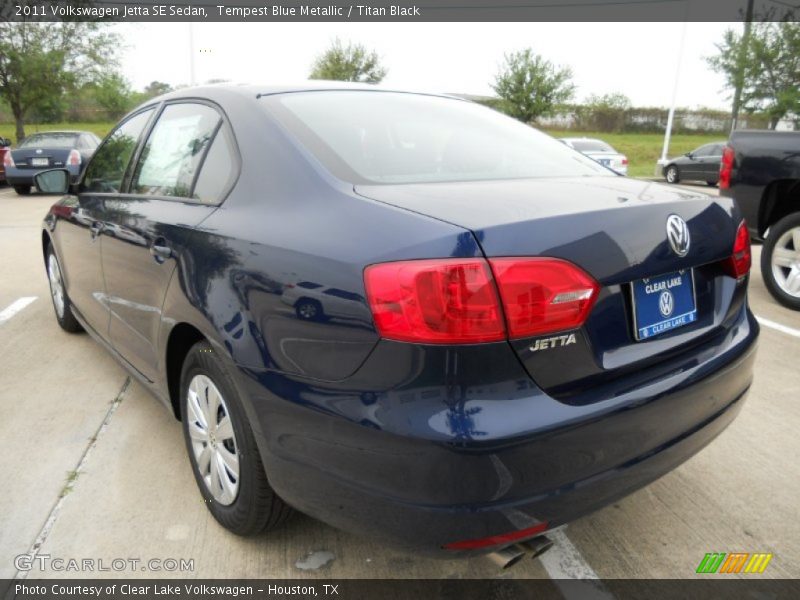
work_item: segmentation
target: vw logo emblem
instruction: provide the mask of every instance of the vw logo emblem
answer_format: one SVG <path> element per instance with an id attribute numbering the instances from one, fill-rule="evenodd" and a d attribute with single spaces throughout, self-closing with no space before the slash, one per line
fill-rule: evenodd
<path id="1" fill-rule="evenodd" d="M 672 313 L 674 309 L 674 301 L 673 296 L 671 292 L 666 290 L 661 293 L 659 300 L 659 309 L 663 317 L 669 317 Z"/>
<path id="2" fill-rule="evenodd" d="M 688 227 L 685 221 L 680 217 L 676 215 L 670 215 L 667 220 L 666 230 L 667 234 L 667 238 L 672 249 L 678 256 L 682 257 L 688 254 L 690 246 L 690 235 Z"/>

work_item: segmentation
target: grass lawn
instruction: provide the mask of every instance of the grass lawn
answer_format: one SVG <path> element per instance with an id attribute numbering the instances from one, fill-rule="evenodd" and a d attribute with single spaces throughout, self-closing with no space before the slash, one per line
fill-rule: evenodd
<path id="1" fill-rule="evenodd" d="M 555 130 L 544 130 L 555 137 L 589 137 L 601 139 L 613 146 L 616 150 L 626 155 L 629 160 L 629 168 L 628 175 L 634 177 L 653 177 L 656 161 L 660 158 L 664 139 L 664 134 L 632 133 L 620 134 Z M 723 135 L 685 134 L 671 136 L 668 156 L 672 157 L 684 154 L 704 144 L 716 141 L 724 141 L 727 137 Z"/>
<path id="2" fill-rule="evenodd" d="M 656 160 L 660 157 L 663 143 L 663 134 L 634 133 L 620 134 L 558 130 L 546 130 L 546 132 L 556 137 L 590 137 L 602 139 L 629 158 L 629 175 L 633 177 L 653 177 Z M 65 129 L 70 130 L 85 130 L 93 132 L 102 138 L 110 131 L 114 124 L 110 122 L 101 123 L 61 123 L 34 125 L 26 125 L 26 134 L 42 131 Z M 696 135 L 680 134 L 672 136 L 669 152 L 669 156 L 681 155 L 706 143 L 725 139 L 725 136 L 715 135 Z M 14 124 L 0 124 L 0 137 L 14 138 Z"/>
<path id="3" fill-rule="evenodd" d="M 110 122 L 92 123 L 86 123 L 77 122 L 73 123 L 33 124 L 26 124 L 25 129 L 26 135 L 42 131 L 65 130 L 70 130 L 89 131 L 94 133 L 102 139 L 110 131 L 114 124 Z M 0 137 L 8 138 L 16 140 L 14 123 L 0 123 Z"/>

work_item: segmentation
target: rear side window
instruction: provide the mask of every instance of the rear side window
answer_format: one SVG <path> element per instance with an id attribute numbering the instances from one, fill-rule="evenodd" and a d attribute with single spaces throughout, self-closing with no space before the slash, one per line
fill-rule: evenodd
<path id="1" fill-rule="evenodd" d="M 236 160 L 233 142 L 227 127 L 223 125 L 218 131 L 211 144 L 197 180 L 192 197 L 205 204 L 217 204 L 222 201 L 224 196 L 236 174 Z"/>
<path id="2" fill-rule="evenodd" d="M 577 176 L 616 176 L 593 160 L 574 151 L 553 138 L 490 109 L 456 99 L 393 92 L 348 90 L 303 92 L 266 96 L 261 102 L 338 178 L 355 183 L 413 183 Z"/>
<path id="3" fill-rule="evenodd" d="M 196 176 L 213 137 L 222 121 L 217 111 L 206 105 L 191 103 L 169 105 L 164 109 L 151 132 L 143 149 L 133 177 L 130 192 L 134 194 L 190 198 Z"/>
<path id="4" fill-rule="evenodd" d="M 612 147 L 602 142 L 593 140 L 576 140 L 572 142 L 572 147 L 581 152 L 597 152 L 610 153 L 615 152 Z"/>
<path id="5" fill-rule="evenodd" d="M 153 109 L 149 109 L 133 116 L 117 128 L 106 140 L 97 151 L 87 168 L 82 191 L 100 193 L 116 193 L 120 191 L 124 174 L 140 137 L 153 113 Z"/>
<path id="6" fill-rule="evenodd" d="M 35 134 L 25 139 L 19 146 L 19 148 L 56 148 L 63 149 L 76 147 L 78 135 L 71 133 L 63 133 L 53 132 L 51 133 Z"/>

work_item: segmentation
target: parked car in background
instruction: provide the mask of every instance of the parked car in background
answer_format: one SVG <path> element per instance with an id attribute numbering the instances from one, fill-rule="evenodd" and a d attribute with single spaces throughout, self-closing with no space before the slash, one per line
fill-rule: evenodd
<path id="1" fill-rule="evenodd" d="M 16 149 L 8 151 L 3 159 L 7 181 L 20 196 L 30 193 L 34 176 L 42 171 L 54 168 L 64 168 L 69 171 L 73 181 L 77 181 L 85 166 L 100 143 L 100 139 L 93 132 L 79 131 L 53 131 L 32 134 L 23 140 Z"/>
<path id="2" fill-rule="evenodd" d="M 704 181 L 710 186 L 714 186 L 718 184 L 722 152 L 725 141 L 706 144 L 677 158 L 669 159 L 663 167 L 662 173 L 668 183 L 674 184 L 683 180 Z"/>
<path id="3" fill-rule="evenodd" d="M 64 194 L 46 215 L 40 235 L 56 320 L 66 332 L 88 331 L 182 422 L 187 454 L 203 503 L 223 526 L 239 534 L 254 534 L 281 525 L 292 507 L 340 528 L 413 550 L 455 557 L 506 549 L 514 561 L 528 550 L 520 544 L 645 486 L 700 451 L 734 420 L 751 385 L 759 327 L 746 302 L 751 254 L 746 229 L 735 201 L 622 177 L 537 130 L 483 106 L 453 98 L 341 83 L 310 82 L 296 86 L 212 86 L 181 90 L 147 101 L 123 119 L 97 150 L 79 184 L 69 186 L 71 174 L 61 168 L 36 175 L 39 190 Z M 314 299 L 329 319 L 297 306 L 302 298 Z"/>
<path id="4" fill-rule="evenodd" d="M 11 145 L 11 141 L 6 138 L 0 137 L 0 183 L 4 183 L 6 179 L 5 172 L 4 159 L 6 154 L 8 153 Z"/>
<path id="5" fill-rule="evenodd" d="M 753 237 L 764 240 L 761 256 L 761 269 L 766 288 L 781 304 L 795 310 L 800 310 L 800 132 L 750 131 L 734 131 L 723 153 L 720 175 L 720 194 L 736 199 L 746 219 Z"/>
<path id="6" fill-rule="evenodd" d="M 610 145 L 602 140 L 590 138 L 561 138 L 561 141 L 570 147 L 588 156 L 602 165 L 607 167 L 623 175 L 627 175 L 628 169 L 628 159 L 625 155 L 618 152 Z"/>

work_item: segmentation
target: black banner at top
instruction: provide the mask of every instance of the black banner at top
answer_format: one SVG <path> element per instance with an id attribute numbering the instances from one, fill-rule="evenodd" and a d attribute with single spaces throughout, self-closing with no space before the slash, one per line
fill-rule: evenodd
<path id="1" fill-rule="evenodd" d="M 318 1 L 296 0 L 13 0 L 0 0 L 0 21 L 50 21 L 181 22 L 348 22 L 548 22 L 623 22 L 694 21 L 732 22 L 744 20 L 749 0 L 406 0 L 334 0 Z M 752 0 L 754 19 L 763 21 L 800 20 L 800 0 Z"/>

